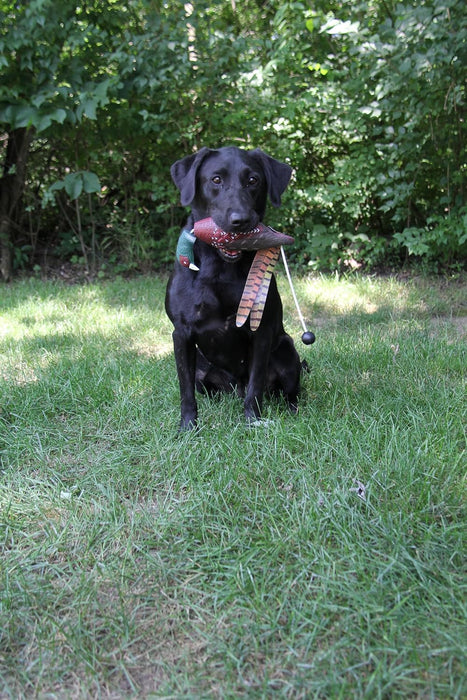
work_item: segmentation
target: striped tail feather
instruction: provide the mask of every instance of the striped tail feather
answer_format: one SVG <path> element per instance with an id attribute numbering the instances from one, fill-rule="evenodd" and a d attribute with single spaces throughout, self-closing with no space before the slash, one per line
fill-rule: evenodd
<path id="1" fill-rule="evenodd" d="M 254 332 L 259 327 L 267 297 L 268 291 L 273 270 L 279 256 L 280 251 L 280 247 L 272 247 L 257 251 L 249 272 L 245 285 L 241 300 L 237 312 L 236 323 L 237 327 L 243 326 L 251 311 L 250 326 Z"/>
<path id="2" fill-rule="evenodd" d="M 269 253 L 269 262 L 265 272 L 255 300 L 252 307 L 250 315 L 250 324 L 251 330 L 255 331 L 260 325 L 266 301 L 272 274 L 280 252 L 280 247 L 273 247 L 264 251 L 265 253 Z"/>

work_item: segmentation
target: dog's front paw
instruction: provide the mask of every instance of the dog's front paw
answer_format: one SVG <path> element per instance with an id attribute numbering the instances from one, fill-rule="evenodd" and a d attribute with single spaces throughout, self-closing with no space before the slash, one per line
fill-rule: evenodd
<path id="1" fill-rule="evenodd" d="M 272 425 L 274 425 L 274 421 L 271 419 L 261 418 L 257 418 L 255 419 L 251 419 L 247 421 L 247 427 L 250 428 L 266 428 Z"/>
<path id="2" fill-rule="evenodd" d="M 179 434 L 184 433 L 188 431 L 196 430 L 198 426 L 197 417 L 196 415 L 194 416 L 182 416 L 178 430 Z"/>
<path id="3" fill-rule="evenodd" d="M 245 407 L 244 413 L 247 427 L 253 427 L 261 423 L 261 412 L 257 404 L 252 407 Z"/>

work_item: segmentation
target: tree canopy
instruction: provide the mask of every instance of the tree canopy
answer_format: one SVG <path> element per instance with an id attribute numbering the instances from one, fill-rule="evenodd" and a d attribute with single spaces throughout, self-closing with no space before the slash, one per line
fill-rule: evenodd
<path id="1" fill-rule="evenodd" d="M 281 211 L 270 213 L 273 225 L 296 236 L 295 262 L 317 269 L 402 262 L 408 254 L 435 264 L 461 264 L 467 249 L 466 155 L 465 150 L 467 19 L 463 0 L 328 2 L 271 1 L 195 0 L 190 3 L 153 0 L 32 0 L 22 3 L 0 0 L 0 153 L 3 161 L 0 182 L 0 267 L 3 279 L 9 279 L 17 268 L 41 265 L 46 258 L 77 259 L 92 273 L 106 261 L 127 268 L 157 269 L 173 259 L 175 242 L 184 214 L 169 176 L 170 163 L 204 145 L 258 147 L 291 164 L 295 175 Z"/>

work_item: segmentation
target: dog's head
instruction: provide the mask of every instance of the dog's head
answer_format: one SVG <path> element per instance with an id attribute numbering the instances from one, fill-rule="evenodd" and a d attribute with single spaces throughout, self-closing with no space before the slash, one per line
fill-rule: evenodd
<path id="1" fill-rule="evenodd" d="M 263 219 L 268 195 L 272 204 L 277 207 L 281 202 L 281 196 L 286 188 L 292 173 L 291 167 L 274 159 L 259 149 L 247 151 L 234 147 L 226 147 L 218 149 L 203 148 L 197 153 L 186 157 L 174 163 L 171 168 L 171 175 L 181 194 L 181 202 L 184 207 L 190 205 L 195 221 L 210 216 L 223 231 L 238 232 L 250 231 Z"/>

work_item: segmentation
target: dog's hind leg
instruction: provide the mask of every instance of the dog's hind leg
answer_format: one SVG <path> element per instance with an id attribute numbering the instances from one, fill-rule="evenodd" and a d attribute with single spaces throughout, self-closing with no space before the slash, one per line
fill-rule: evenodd
<path id="1" fill-rule="evenodd" d="M 237 381 L 233 375 L 227 371 L 214 365 L 208 361 L 198 348 L 196 360 L 196 387 L 199 392 L 211 396 L 221 393 L 232 393 L 237 391 Z"/>
<path id="2" fill-rule="evenodd" d="M 298 398 L 300 390 L 300 376 L 307 366 L 305 361 L 301 362 L 292 339 L 289 335 L 284 334 L 277 345 L 272 352 L 269 368 L 267 384 L 270 391 L 277 396 L 281 395 L 286 399 L 292 413 L 296 413 L 298 409 Z"/>
<path id="3" fill-rule="evenodd" d="M 254 333 L 253 348 L 250 359 L 249 376 L 244 403 L 244 413 L 248 422 L 257 420 L 261 415 L 263 396 L 266 386 L 267 375 L 269 362 L 272 337 L 270 332 L 260 329 Z"/>

